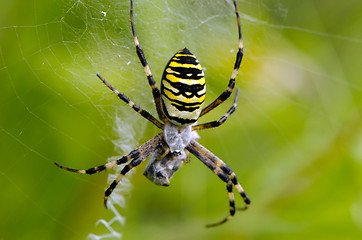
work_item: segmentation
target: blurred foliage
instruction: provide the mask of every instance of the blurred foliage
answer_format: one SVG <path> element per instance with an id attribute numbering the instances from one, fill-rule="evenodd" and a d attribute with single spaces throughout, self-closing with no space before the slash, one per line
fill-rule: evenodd
<path id="1" fill-rule="evenodd" d="M 205 229 L 203 225 L 221 220 L 228 212 L 227 192 L 223 183 L 195 158 L 178 172 L 168 188 L 156 186 L 142 175 L 144 164 L 131 177 L 133 188 L 127 199 L 127 208 L 119 210 L 126 218 L 125 226 L 115 226 L 123 235 L 123 239 L 357 239 L 362 235 L 362 127 L 361 110 L 362 2 L 357 0 L 347 1 L 321 1 L 249 0 L 238 2 L 243 31 L 245 55 L 237 81 L 241 91 L 237 110 L 221 128 L 200 132 L 200 142 L 224 160 L 233 169 L 252 201 L 252 207 L 246 212 L 238 212 L 230 222 L 217 228 Z M 107 173 L 85 176 L 64 172 L 54 166 L 54 160 L 68 167 L 85 168 L 101 165 L 110 157 L 125 154 L 113 146 L 118 134 L 114 131 L 116 115 L 129 123 L 131 136 L 122 136 L 121 139 L 133 138 L 140 144 L 155 135 L 158 131 L 117 99 L 94 75 L 99 73 L 142 107 L 155 114 L 150 90 L 134 49 L 129 22 L 129 1 L 26 1 L 1 1 L 0 20 L 0 69 L 2 78 L 0 100 L 0 183 L 2 196 L 0 200 L 0 239 L 84 239 L 90 233 L 104 233 L 107 229 L 94 225 L 100 218 L 109 219 L 113 216 L 102 205 Z M 224 90 L 231 73 L 237 45 L 237 31 L 232 7 L 228 1 L 159 0 L 135 2 L 136 30 L 157 82 L 169 57 L 185 45 L 196 55 L 205 69 L 208 87 L 208 103 Z M 208 121 L 220 118 L 231 104 L 231 100 L 199 121 Z M 237 205 L 243 202 L 237 197 Z M 132 148 L 138 144 L 129 143 Z"/>

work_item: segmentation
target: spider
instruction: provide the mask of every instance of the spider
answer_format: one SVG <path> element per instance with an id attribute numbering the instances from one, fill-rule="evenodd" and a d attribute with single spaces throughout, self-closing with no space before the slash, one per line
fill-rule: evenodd
<path id="1" fill-rule="evenodd" d="M 229 98 L 235 86 L 235 81 L 243 56 L 243 46 L 240 22 L 236 1 L 233 0 L 237 21 L 239 45 L 233 70 L 226 90 L 221 93 L 213 102 L 204 108 L 202 108 L 205 99 L 206 89 L 204 74 L 197 58 L 186 48 L 179 50 L 168 62 L 163 73 L 160 91 L 157 87 L 146 59 L 137 37 L 135 30 L 133 16 L 133 1 L 130 0 L 130 14 L 132 31 L 137 54 L 146 74 L 153 96 L 156 108 L 160 121 L 149 113 L 133 103 L 129 98 L 115 89 L 97 73 L 97 77 L 124 102 L 135 111 L 158 127 L 162 132 L 121 158 L 103 165 L 85 170 L 80 170 L 68 168 L 55 163 L 59 167 L 68 171 L 84 174 L 93 174 L 128 162 L 105 192 L 104 204 L 107 209 L 107 199 L 125 174 L 143 162 L 151 156 L 143 174 L 156 185 L 168 186 L 175 172 L 179 169 L 183 162 L 188 162 L 190 153 L 195 156 L 218 176 L 226 184 L 229 201 L 229 215 L 221 221 L 207 226 L 211 227 L 220 225 L 231 219 L 236 211 L 234 199 L 233 187 L 234 185 L 246 205 L 239 210 L 246 210 L 250 204 L 250 200 L 237 180 L 235 173 L 220 159 L 196 141 L 198 137 L 196 130 L 207 129 L 217 127 L 224 123 L 227 119 L 236 109 L 239 89 L 236 90 L 233 104 L 227 112 L 219 120 L 200 124 L 195 123 L 199 118 L 212 110 Z"/>

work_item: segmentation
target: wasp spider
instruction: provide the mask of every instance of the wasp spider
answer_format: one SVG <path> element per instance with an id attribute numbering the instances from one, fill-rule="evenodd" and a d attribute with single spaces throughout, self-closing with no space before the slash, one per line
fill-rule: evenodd
<path id="1" fill-rule="evenodd" d="M 231 219 L 235 213 L 233 186 L 235 187 L 245 203 L 245 207 L 240 210 L 246 210 L 251 202 L 238 181 L 234 172 L 220 159 L 196 141 L 198 137 L 196 130 L 212 128 L 219 126 L 225 122 L 229 116 L 235 111 L 239 90 L 237 88 L 233 104 L 226 114 L 218 120 L 201 124 L 195 124 L 198 119 L 229 98 L 235 86 L 235 81 L 243 55 L 243 46 L 240 22 L 236 1 L 233 0 L 237 21 L 239 41 L 239 46 L 233 71 L 226 90 L 219 95 L 213 102 L 204 108 L 202 108 L 205 98 L 206 88 L 204 74 L 197 58 L 186 48 L 180 49 L 170 60 L 164 70 L 161 82 L 161 90 L 157 87 L 137 37 L 134 26 L 133 13 L 133 1 L 131 0 L 130 13 L 132 31 L 137 54 L 146 74 L 153 96 L 160 122 L 148 112 L 135 105 L 128 97 L 115 89 L 97 73 L 98 78 L 122 100 L 142 116 L 164 131 L 121 158 L 103 165 L 85 170 L 78 170 L 65 167 L 55 163 L 59 167 L 65 170 L 85 174 L 92 174 L 129 162 L 121 171 L 119 175 L 105 192 L 104 203 L 107 208 L 107 199 L 125 174 L 151 156 L 144 172 L 145 176 L 157 185 L 168 186 L 173 175 L 185 161 L 188 161 L 189 153 L 195 156 L 217 175 L 220 179 L 226 183 L 229 201 L 229 215 L 221 221 L 207 226 L 217 226 Z"/>

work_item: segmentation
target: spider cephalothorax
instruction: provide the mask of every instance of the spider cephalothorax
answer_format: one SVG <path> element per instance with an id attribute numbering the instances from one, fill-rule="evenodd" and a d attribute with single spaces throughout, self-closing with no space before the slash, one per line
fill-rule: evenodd
<path id="1" fill-rule="evenodd" d="M 59 167 L 68 171 L 86 174 L 93 174 L 118 165 L 127 163 L 105 193 L 104 203 L 107 208 L 107 199 L 124 175 L 150 157 L 149 162 L 145 168 L 144 175 L 153 182 L 159 185 L 168 186 L 173 175 L 181 166 L 183 162 L 188 162 L 190 153 L 195 156 L 217 175 L 220 179 L 226 183 L 229 200 L 229 215 L 220 222 L 207 226 L 217 226 L 231 219 L 235 213 L 235 207 L 233 185 L 246 203 L 242 211 L 248 208 L 250 201 L 237 179 L 235 174 L 223 161 L 197 142 L 198 136 L 195 130 L 199 130 L 217 127 L 224 123 L 235 110 L 237 103 L 239 88 L 236 92 L 233 104 L 227 112 L 219 120 L 200 124 L 195 124 L 198 119 L 229 98 L 235 86 L 235 81 L 243 55 L 243 47 L 240 22 L 236 1 L 233 1 L 238 25 L 239 46 L 236 57 L 234 68 L 226 90 L 221 93 L 218 98 L 204 108 L 202 107 L 205 100 L 206 88 L 204 74 L 197 58 L 186 47 L 180 50 L 169 61 L 164 71 L 161 82 L 161 92 L 157 87 L 137 37 L 134 26 L 133 15 L 133 0 L 130 9 L 132 31 L 137 53 L 147 77 L 151 88 L 159 119 L 159 121 L 149 113 L 136 105 L 128 98 L 114 88 L 98 74 L 99 79 L 123 101 L 141 115 L 163 131 L 137 148 L 121 158 L 103 165 L 85 170 L 80 170 L 68 168 L 55 163 Z"/>

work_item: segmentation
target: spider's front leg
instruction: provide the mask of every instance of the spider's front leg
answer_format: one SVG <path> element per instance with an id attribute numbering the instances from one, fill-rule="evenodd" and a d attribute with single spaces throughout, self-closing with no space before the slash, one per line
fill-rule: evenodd
<path id="1" fill-rule="evenodd" d="M 110 195 L 113 191 L 124 175 L 132 169 L 132 168 L 137 166 L 149 157 L 153 153 L 155 152 L 165 144 L 163 134 L 161 133 L 146 142 L 128 154 L 119 159 L 100 166 L 84 170 L 73 169 L 62 166 L 55 162 L 55 164 L 62 169 L 73 172 L 84 174 L 93 174 L 116 166 L 127 162 L 131 160 L 131 162 L 124 167 L 121 171 L 117 178 L 113 181 L 109 188 L 105 192 L 104 203 L 107 209 L 107 200 Z"/>
<path id="2" fill-rule="evenodd" d="M 227 188 L 229 200 L 229 214 L 226 218 L 219 222 L 212 224 L 207 225 L 207 227 L 211 227 L 218 226 L 226 222 L 231 219 L 234 215 L 236 210 L 235 205 L 233 189 L 233 184 L 243 199 L 244 203 L 245 203 L 245 207 L 239 210 L 246 210 L 249 206 L 251 202 L 250 200 L 241 186 L 238 182 L 234 172 L 220 159 L 196 141 L 192 140 L 190 144 L 187 146 L 187 150 L 199 159 L 223 181 L 227 184 Z"/>

